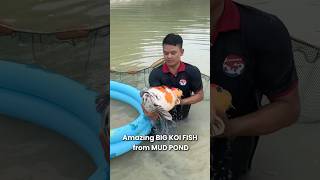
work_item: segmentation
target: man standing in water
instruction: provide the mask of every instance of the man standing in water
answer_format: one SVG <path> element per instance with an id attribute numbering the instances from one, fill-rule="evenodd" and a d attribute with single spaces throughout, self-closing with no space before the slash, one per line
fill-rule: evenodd
<path id="1" fill-rule="evenodd" d="M 230 0 L 211 0 L 211 70 L 210 74 L 211 88 L 211 93 L 218 92 L 213 90 L 218 86 L 232 96 L 232 108 L 226 111 L 225 115 L 221 115 L 222 112 L 212 113 L 211 122 L 215 121 L 216 116 L 224 116 L 225 130 L 223 134 L 217 137 L 211 138 L 211 175 L 214 180 L 237 180 L 248 172 L 251 166 L 251 162 L 257 145 L 259 136 L 271 133 L 288 126 L 297 121 L 300 111 L 300 107 L 298 89 L 298 79 L 294 63 L 290 37 L 288 31 L 280 20 L 274 16 L 253 8 L 235 3 Z M 262 95 L 266 95 L 271 102 L 267 105 L 262 107 L 260 106 Z M 211 105 L 218 107 L 220 103 L 217 99 L 224 99 L 222 98 L 211 99 Z"/>
<path id="2" fill-rule="evenodd" d="M 182 37 L 176 34 L 170 33 L 163 40 L 162 47 L 163 45 L 164 64 L 152 70 L 149 77 L 149 83 L 150 87 L 160 86 L 164 85 L 170 88 L 177 88 L 183 91 L 183 95 L 179 104 L 172 110 L 170 112 L 174 120 L 180 120 L 185 119 L 188 115 L 191 105 L 200 102 L 203 98 L 204 94 L 203 89 L 201 74 L 198 68 L 194 66 L 184 62 L 182 62 L 181 57 L 184 53 L 184 49 L 182 48 L 183 42 Z M 144 110 L 145 113 L 150 119 L 157 120 L 159 115 L 156 113 L 151 112 L 147 112 Z"/>

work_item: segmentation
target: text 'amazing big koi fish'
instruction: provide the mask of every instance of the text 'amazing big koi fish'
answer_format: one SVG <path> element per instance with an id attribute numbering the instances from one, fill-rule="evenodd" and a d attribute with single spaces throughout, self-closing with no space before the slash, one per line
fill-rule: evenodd
<path id="1" fill-rule="evenodd" d="M 146 111 L 151 112 L 155 112 L 159 114 L 161 118 L 168 120 L 172 120 L 172 115 L 168 112 L 172 109 L 177 105 L 180 104 L 180 99 L 182 96 L 182 92 L 180 89 L 174 88 L 169 88 L 166 86 L 158 86 L 156 87 L 151 87 L 145 90 L 141 91 L 140 96 L 141 94 L 142 100 L 142 104 Z"/>

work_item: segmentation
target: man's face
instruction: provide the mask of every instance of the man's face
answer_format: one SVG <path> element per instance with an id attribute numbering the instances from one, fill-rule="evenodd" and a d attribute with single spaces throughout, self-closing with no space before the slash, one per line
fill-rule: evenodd
<path id="1" fill-rule="evenodd" d="M 178 64 L 181 60 L 181 56 L 183 55 L 184 50 L 179 46 L 164 44 L 163 47 L 163 53 L 165 61 L 165 63 L 169 66 L 174 66 Z"/>

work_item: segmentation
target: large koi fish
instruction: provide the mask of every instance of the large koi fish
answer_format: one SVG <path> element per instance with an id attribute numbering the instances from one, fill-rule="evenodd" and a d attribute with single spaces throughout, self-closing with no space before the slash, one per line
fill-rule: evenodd
<path id="1" fill-rule="evenodd" d="M 182 92 L 180 89 L 174 88 L 169 88 L 166 86 L 158 86 L 156 87 L 152 87 L 142 91 L 141 92 L 140 94 L 142 98 L 142 104 L 146 111 L 151 112 L 155 112 L 159 114 L 161 118 L 168 120 L 172 120 L 172 115 L 168 112 L 172 109 L 177 105 L 180 104 L 180 99 L 182 96 Z"/>

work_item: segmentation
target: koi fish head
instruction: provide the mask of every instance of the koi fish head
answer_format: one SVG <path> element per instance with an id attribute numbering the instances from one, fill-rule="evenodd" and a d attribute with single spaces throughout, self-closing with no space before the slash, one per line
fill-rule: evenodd
<path id="1" fill-rule="evenodd" d="M 168 120 L 172 120 L 172 117 L 169 112 L 173 107 L 179 103 L 179 99 L 182 95 L 182 91 L 178 89 L 171 89 L 165 86 L 158 86 L 156 87 L 152 87 L 148 89 L 141 91 L 142 103 L 142 104 L 147 111 L 152 112 L 157 112 L 159 115 Z"/>

